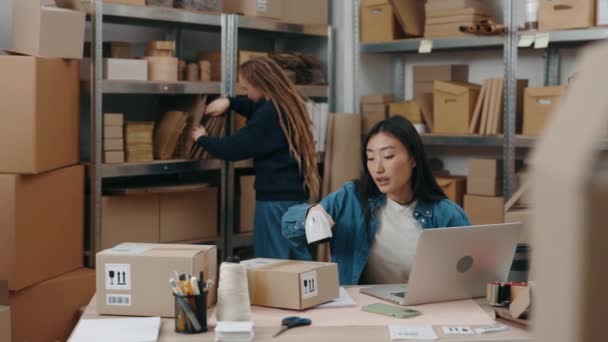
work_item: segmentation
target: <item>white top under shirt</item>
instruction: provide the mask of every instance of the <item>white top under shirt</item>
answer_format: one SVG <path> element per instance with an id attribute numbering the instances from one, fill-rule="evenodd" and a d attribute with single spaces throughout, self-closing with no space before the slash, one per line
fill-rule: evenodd
<path id="1" fill-rule="evenodd" d="M 417 242 L 422 231 L 420 223 L 414 218 L 413 213 L 415 202 L 409 205 L 401 205 L 387 197 L 387 203 L 378 210 L 378 227 L 375 239 L 372 245 L 362 283 L 367 284 L 403 284 L 408 282 L 410 272 L 413 265 Z"/>

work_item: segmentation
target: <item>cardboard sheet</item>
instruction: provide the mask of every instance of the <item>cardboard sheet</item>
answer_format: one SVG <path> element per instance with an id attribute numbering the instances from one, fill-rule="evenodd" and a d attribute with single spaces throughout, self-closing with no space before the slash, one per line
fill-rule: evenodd
<path id="1" fill-rule="evenodd" d="M 346 289 L 357 304 L 357 307 L 334 309 L 312 309 L 299 312 L 287 310 L 276 309 L 253 306 L 252 311 L 253 322 L 255 327 L 276 327 L 284 317 L 296 315 L 312 319 L 312 326 L 322 327 L 351 326 L 374 326 L 401 325 L 490 325 L 496 323 L 474 300 L 468 300 L 415 306 L 414 308 L 423 314 L 419 316 L 407 319 L 391 318 L 362 311 L 361 306 L 384 301 L 379 299 L 359 293 L 360 287 L 352 287 Z M 210 326 L 216 326 L 215 312 L 209 322 Z"/>

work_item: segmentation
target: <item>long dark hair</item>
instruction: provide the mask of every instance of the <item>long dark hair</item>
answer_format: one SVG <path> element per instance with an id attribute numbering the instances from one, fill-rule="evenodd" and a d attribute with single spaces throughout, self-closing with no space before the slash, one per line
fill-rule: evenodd
<path id="1" fill-rule="evenodd" d="M 411 182 L 415 200 L 430 202 L 434 202 L 446 199 L 445 195 L 437 183 L 431 171 L 420 135 L 410 121 L 401 116 L 394 116 L 377 123 L 366 136 L 361 149 L 362 173 L 361 177 L 357 184 L 359 194 L 365 214 L 365 219 L 368 223 L 371 215 L 368 203 L 370 199 L 382 195 L 374 181 L 367 167 L 367 146 L 371 138 L 380 133 L 388 134 L 400 141 L 414 159 L 415 163 Z"/>

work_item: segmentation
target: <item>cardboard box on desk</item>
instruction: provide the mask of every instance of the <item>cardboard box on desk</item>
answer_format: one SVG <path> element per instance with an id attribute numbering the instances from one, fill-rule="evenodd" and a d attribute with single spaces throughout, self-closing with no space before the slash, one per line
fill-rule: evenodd
<path id="1" fill-rule="evenodd" d="M 82 268 L 72 272 L 61 275 L 16 292 L 11 292 L 9 302 L 11 309 L 12 331 L 13 341 L 66 341 L 78 321 L 77 313 L 81 307 L 90 301 L 95 292 L 95 270 Z"/>
<path id="2" fill-rule="evenodd" d="M 0 56 L 0 96 L 0 146 L 9 147 L 0 149 L 0 173 L 35 174 L 79 163 L 79 117 L 79 68 L 78 61 L 71 61 L 23 56 Z"/>
<path id="3" fill-rule="evenodd" d="M 559 101 L 566 90 L 566 88 L 562 86 L 554 86 L 552 87 L 526 88 L 524 92 L 523 135 L 541 135 L 546 124 L 559 103 Z"/>
<path id="4" fill-rule="evenodd" d="M 503 197 L 495 197 L 471 195 L 468 194 L 464 196 L 464 209 L 473 225 L 496 224 L 504 222 L 504 201 Z"/>
<path id="5" fill-rule="evenodd" d="M 253 259 L 242 262 L 247 269 L 248 280 L 251 304 L 261 306 L 297 310 L 303 310 L 330 301 L 339 297 L 339 288 L 337 264 L 313 262 L 267 259 Z"/>
<path id="6" fill-rule="evenodd" d="M 223 8 L 224 12 L 241 14 L 247 16 L 263 17 L 273 19 L 281 19 L 283 12 L 283 2 L 280 0 L 223 0 Z"/>
<path id="7" fill-rule="evenodd" d="M 13 11 L 12 47 L 10 51 L 32 56 L 52 58 L 82 59 L 84 50 L 85 13 L 64 8 L 50 7 L 41 6 L 39 0 L 20 0 L 13 3 Z"/>
<path id="8" fill-rule="evenodd" d="M 462 207 L 464 200 L 464 195 L 466 190 L 466 186 L 467 180 L 465 176 L 441 176 L 436 178 L 438 184 L 449 199 Z"/>
<path id="9" fill-rule="evenodd" d="M 205 283 L 211 278 L 216 279 L 217 263 L 217 250 L 215 246 L 199 245 L 153 244 L 139 244 L 125 243 L 98 253 L 96 258 L 97 272 L 97 279 L 96 306 L 98 313 L 110 315 L 175 317 L 174 302 L 173 295 L 168 286 L 168 280 L 174 276 L 174 271 L 180 274 L 189 274 L 198 276 L 200 272 L 204 272 Z M 216 291 L 214 286 L 209 292 L 207 301 L 208 307 L 214 306 L 216 299 Z M 123 279 L 122 283 L 112 275 L 122 273 Z"/>
<path id="10" fill-rule="evenodd" d="M 460 134 L 469 134 L 469 127 L 473 114 L 479 93 L 480 89 L 480 85 L 466 83 L 445 81 L 434 81 L 434 108 L 433 131 L 437 133 Z"/>
<path id="11" fill-rule="evenodd" d="M 84 168 L 80 166 L 74 166 L 36 175 L 14 175 L 6 174 L 0 175 L 0 238 L 0 279 L 8 280 L 9 290 L 18 290 L 69 271 L 82 267 L 84 211 Z"/>
<path id="12" fill-rule="evenodd" d="M 0 305 L 0 342 L 9 342 L 12 340 L 11 325 L 11 314 L 10 307 L 2 305 Z"/>
<path id="13" fill-rule="evenodd" d="M 541 0 L 538 14 L 539 22 L 539 30 L 546 31 L 564 29 L 587 28 L 595 25 L 595 0 Z"/>

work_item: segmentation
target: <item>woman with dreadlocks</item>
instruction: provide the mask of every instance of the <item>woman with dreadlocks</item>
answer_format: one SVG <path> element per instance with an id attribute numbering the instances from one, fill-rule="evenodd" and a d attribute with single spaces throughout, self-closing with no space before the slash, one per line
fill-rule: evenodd
<path id="1" fill-rule="evenodd" d="M 229 109 L 247 118 L 247 125 L 232 135 L 225 137 L 210 137 L 203 126 L 193 129 L 192 138 L 213 156 L 230 161 L 235 161 L 253 158 L 255 174 L 256 203 L 254 223 L 254 253 L 256 257 L 284 259 L 299 259 L 304 257 L 283 237 L 281 230 L 281 218 L 289 207 L 307 202 L 314 203 L 318 200 L 320 189 L 320 182 L 312 133 L 312 123 L 307 112 L 305 99 L 299 92 L 278 64 L 268 57 L 264 57 L 246 61 L 239 67 L 240 85 L 246 90 L 247 96 L 234 98 L 220 98 L 210 103 L 206 110 L 207 115 L 221 115 Z"/>

